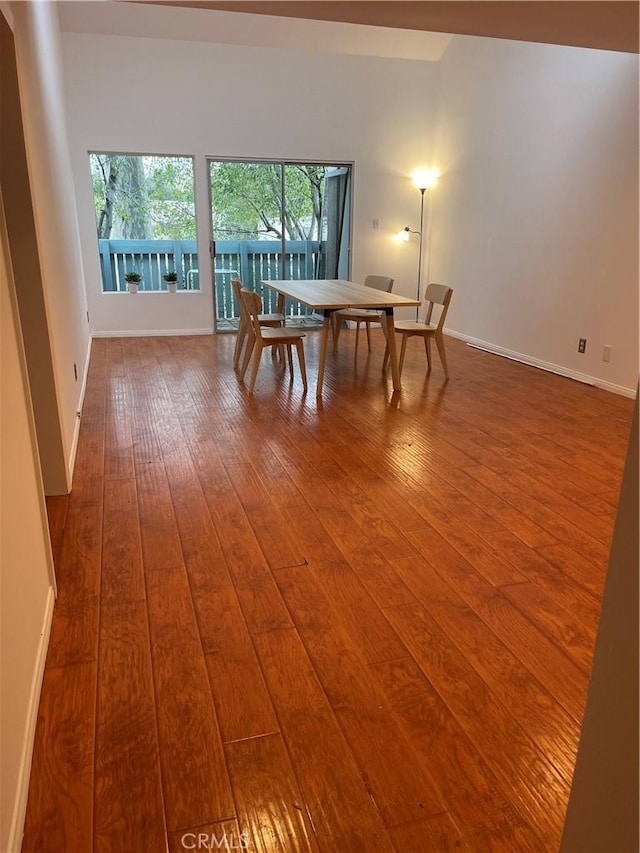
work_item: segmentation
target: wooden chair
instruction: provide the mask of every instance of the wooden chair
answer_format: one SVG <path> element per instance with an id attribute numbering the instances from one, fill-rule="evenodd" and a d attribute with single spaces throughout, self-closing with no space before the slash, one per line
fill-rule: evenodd
<path id="1" fill-rule="evenodd" d="M 428 285 L 425 294 L 425 300 L 427 307 L 425 318 L 423 322 L 395 321 L 395 332 L 402 334 L 402 342 L 399 365 L 399 373 L 402 374 L 408 337 L 419 336 L 423 338 L 426 352 L 428 371 L 432 369 L 430 341 L 435 339 L 445 376 L 448 380 L 449 376 L 444 343 L 443 330 L 444 323 L 453 292 L 451 288 L 444 285 L 432 283 Z M 441 307 L 440 315 L 436 323 L 432 323 L 433 311 L 436 305 Z M 385 369 L 389 358 L 389 350 L 387 345 L 384 358 L 383 369 Z"/>
<path id="2" fill-rule="evenodd" d="M 262 304 L 259 294 L 242 287 L 241 294 L 241 299 L 249 317 L 251 325 L 249 329 L 248 340 L 240 377 L 244 378 L 253 351 L 253 362 L 249 388 L 249 393 L 253 392 L 263 349 L 267 347 L 285 346 L 287 350 L 289 369 L 293 380 L 292 344 L 296 346 L 304 390 L 307 391 L 307 378 L 303 344 L 302 340 L 304 333 L 291 330 L 283 327 L 275 328 L 262 326 L 260 320 L 260 311 Z"/>
<path id="3" fill-rule="evenodd" d="M 332 319 L 333 325 L 333 353 L 337 351 L 338 341 L 343 320 L 351 320 L 356 322 L 355 354 L 358 349 L 360 324 L 364 323 L 366 327 L 368 348 L 371 352 L 370 324 L 374 323 L 382 323 L 383 314 L 379 311 L 364 309 L 349 308 L 334 312 Z M 382 291 L 391 292 L 395 280 L 385 276 L 371 275 L 365 278 L 364 285 Z"/>
<path id="4" fill-rule="evenodd" d="M 251 326 L 251 320 L 246 311 L 241 295 L 243 287 L 242 281 L 237 278 L 232 278 L 231 282 L 238 307 L 239 313 L 239 322 L 238 331 L 235 344 L 233 360 L 234 367 L 238 367 L 241 358 L 242 350 Z M 263 313 L 259 314 L 259 321 L 262 327 L 280 327 L 284 325 L 285 319 L 284 314 L 282 310 L 284 306 L 284 297 L 278 299 L 278 303 L 279 313 Z"/>

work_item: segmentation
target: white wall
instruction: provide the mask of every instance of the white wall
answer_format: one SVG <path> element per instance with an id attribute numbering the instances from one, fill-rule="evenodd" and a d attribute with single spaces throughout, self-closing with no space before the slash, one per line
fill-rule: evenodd
<path id="1" fill-rule="evenodd" d="M 0 850 L 12 853 L 19 851 L 25 812 L 35 723 L 53 604 L 51 557 L 40 471 L 24 356 L 10 266 L 2 199 L 0 194 L 0 363 L 1 367 L 0 432 L 0 603 L 0 646 L 2 653 L 0 689 Z"/>
<path id="2" fill-rule="evenodd" d="M 453 331 L 572 374 L 584 375 L 609 388 L 634 394 L 638 375 L 638 57 L 602 51 L 455 36 L 440 63 L 441 82 L 435 162 L 444 175 L 433 195 L 431 279 L 451 285 L 455 291 L 447 324 Z M 601 361 L 604 344 L 614 347 L 610 364 Z M 584 356 L 576 351 L 579 337 L 588 338 Z"/>
<path id="3" fill-rule="evenodd" d="M 93 332 L 211 330 L 213 309 L 208 251 L 209 232 L 206 155 L 222 157 L 317 159 L 323 161 L 355 161 L 354 240 L 352 275 L 359 280 L 371 272 L 395 276 L 397 293 L 414 294 L 418 247 L 399 246 L 392 237 L 406 223 L 418 224 L 419 194 L 410 187 L 409 174 L 416 168 L 429 165 L 434 129 L 437 65 L 429 63 L 157 39 L 63 33 L 68 116 L 91 324 Z M 195 155 L 201 294 L 102 294 L 87 150 Z M 378 231 L 371 228 L 374 217 L 381 221 Z"/>
<path id="4" fill-rule="evenodd" d="M 67 491 L 70 487 L 79 422 L 75 412 L 80 409 L 85 371 L 88 359 L 89 329 L 86 317 L 86 303 L 72 172 L 69 155 L 60 51 L 60 35 L 56 5 L 52 3 L 17 3 L 12 6 L 18 79 L 33 208 L 53 362 L 59 416 L 67 462 Z"/>
<path id="5" fill-rule="evenodd" d="M 18 302 L 20 322 L 25 351 L 45 494 L 58 495 L 68 492 L 68 461 L 64 447 L 59 414 L 49 330 L 31 196 L 18 85 L 13 34 L 2 13 L 0 19 L 0 125 L 2 129 L 2 143 L 0 147 L 0 182 L 3 187 L 5 216 Z"/>

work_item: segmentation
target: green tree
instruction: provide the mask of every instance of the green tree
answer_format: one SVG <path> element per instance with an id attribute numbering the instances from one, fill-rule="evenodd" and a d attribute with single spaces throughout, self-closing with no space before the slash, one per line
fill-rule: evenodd
<path id="1" fill-rule="evenodd" d="M 98 238 L 108 239 L 196 239 L 193 165 L 191 158 L 106 154 L 90 154 Z M 320 240 L 325 166 L 314 165 L 214 162 L 211 167 L 211 181 L 214 232 L 219 238 L 244 240 L 266 238 L 297 240 Z M 283 176 L 285 197 L 284 215 L 282 211 Z"/>
<path id="2" fill-rule="evenodd" d="M 156 157 L 147 159 L 148 177 L 147 187 L 154 238 L 178 240 L 196 239 L 194 185 L 193 163 L 190 158 L 169 158 Z"/>
<path id="3" fill-rule="evenodd" d="M 195 239 L 195 216 L 193 166 L 190 158 L 149 157 L 136 155 L 92 154 L 90 158 L 98 239 Z"/>
<path id="4" fill-rule="evenodd" d="M 283 222 L 282 205 L 282 168 L 279 164 L 214 162 L 211 167 L 211 181 L 214 233 L 221 239 L 257 239 L 268 236 L 278 239 L 303 240 L 318 239 L 321 219 L 321 206 L 325 167 L 316 165 L 289 165 L 284 168 L 285 192 L 286 202 Z"/>

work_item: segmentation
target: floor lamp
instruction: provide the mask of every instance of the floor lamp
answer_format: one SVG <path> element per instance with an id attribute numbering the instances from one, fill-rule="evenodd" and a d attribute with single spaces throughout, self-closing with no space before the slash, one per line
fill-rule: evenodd
<path id="1" fill-rule="evenodd" d="M 419 250 L 416 299 L 421 302 L 422 282 L 422 267 L 424 232 L 424 215 L 425 193 L 427 189 L 429 189 L 436 183 L 438 174 L 433 170 L 415 172 L 413 176 L 413 183 L 419 190 L 421 194 L 420 219 L 420 227 L 419 231 L 414 231 L 407 225 L 400 234 L 402 240 L 409 241 L 409 234 L 415 234 L 419 235 Z M 418 321 L 420 306 L 416 307 L 416 321 Z"/>

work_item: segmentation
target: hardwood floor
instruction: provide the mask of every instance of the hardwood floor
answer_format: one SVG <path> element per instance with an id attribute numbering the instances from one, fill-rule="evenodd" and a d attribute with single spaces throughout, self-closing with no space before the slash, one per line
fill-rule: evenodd
<path id="1" fill-rule="evenodd" d="M 71 497 L 48 501 L 59 591 L 39 713 L 23 851 L 147 853 L 211 849 L 261 851 L 552 851 L 558 848 L 573 770 L 633 402 L 448 340 L 451 380 L 445 383 L 438 360 L 427 377 L 423 350 L 409 348 L 400 396 L 381 372 L 382 334 L 373 332 L 374 351 L 353 358 L 353 335 L 342 334 L 339 354 L 329 357 L 323 401 L 314 398 L 319 335 L 309 331 L 305 340 L 311 392 L 304 397 L 298 372 L 292 386 L 278 361 L 264 357 L 253 398 L 232 370 L 233 336 L 94 340 Z"/>

